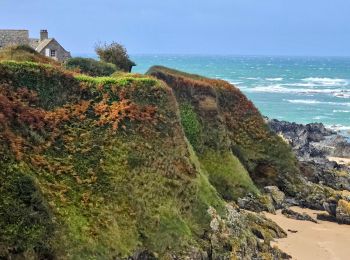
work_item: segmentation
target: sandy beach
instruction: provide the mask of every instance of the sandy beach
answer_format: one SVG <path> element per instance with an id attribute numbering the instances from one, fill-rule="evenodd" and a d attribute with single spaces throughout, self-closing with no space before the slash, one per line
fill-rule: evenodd
<path id="1" fill-rule="evenodd" d="M 273 244 L 278 246 L 280 249 L 289 254 L 295 259 L 300 260 L 345 260 L 350 259 L 350 225 L 339 225 L 339 224 L 327 221 L 318 221 L 318 224 L 308 221 L 301 221 L 288 218 L 283 215 L 278 211 L 276 215 L 266 213 L 267 216 L 281 226 L 288 234 L 287 238 L 276 240 Z M 291 207 L 292 210 L 302 213 L 304 212 L 316 219 L 317 213 L 323 213 L 325 212 L 307 209 L 303 209 L 298 207 Z M 297 231 L 295 234 L 287 230 Z"/>
<path id="2" fill-rule="evenodd" d="M 337 162 L 338 164 L 343 165 L 350 165 L 350 158 L 334 157 L 328 157 L 328 160 Z"/>

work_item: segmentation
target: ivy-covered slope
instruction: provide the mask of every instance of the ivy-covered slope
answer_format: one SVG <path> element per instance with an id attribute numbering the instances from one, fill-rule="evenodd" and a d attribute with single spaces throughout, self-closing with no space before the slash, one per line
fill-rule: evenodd
<path id="1" fill-rule="evenodd" d="M 282 255 L 279 250 L 268 245 L 272 238 L 285 236 L 284 232 L 274 223 L 260 216 L 239 211 L 234 205 L 227 205 L 222 197 L 228 199 L 239 194 L 246 186 L 253 192 L 258 192 L 240 161 L 228 150 L 220 154 L 214 144 L 200 154 L 202 143 L 196 143 L 194 132 L 199 130 L 197 116 L 191 106 L 181 103 L 181 111 L 172 90 L 163 82 L 149 76 L 125 74 L 110 78 L 94 78 L 66 71 L 56 66 L 27 62 L 1 61 L 0 67 L 0 259 L 121 259 L 131 256 L 135 259 L 182 259 L 186 257 L 191 259 L 235 257 L 242 258 L 263 258 Z M 215 180 L 208 173 L 220 167 L 224 174 Z M 243 178 L 230 177 L 231 169 L 242 171 Z M 219 188 L 225 180 L 229 181 L 225 189 Z M 188 142 L 181 124 L 194 147 Z M 241 182 L 241 189 L 234 190 Z"/>
<path id="2" fill-rule="evenodd" d="M 145 76 L 128 75 L 117 78 L 91 78 L 80 75 L 74 75 L 49 66 L 30 63 L 1 62 L 0 67 L 0 179 L 0 256 L 22 255 L 26 257 L 37 256 L 42 258 L 109 259 L 119 256 L 127 256 L 144 249 L 161 254 L 174 252 L 198 245 L 200 236 L 208 226 L 210 220 L 207 210 L 210 205 L 223 212 L 223 203 L 207 179 L 195 165 L 181 128 L 175 99 L 170 89 L 161 82 Z"/>
<path id="3" fill-rule="evenodd" d="M 252 102 L 247 99 L 240 91 L 232 85 L 222 80 L 215 80 L 170 69 L 163 67 L 157 66 L 150 69 L 148 74 L 164 81 L 173 89 L 180 107 L 182 124 L 187 137 L 193 146 L 203 167 L 209 174 L 210 181 L 225 199 L 231 199 L 248 192 L 252 193 L 257 192 L 256 187 L 262 187 L 268 185 L 276 185 L 289 194 L 294 195 L 296 186 L 299 182 L 299 172 L 296 159 L 288 145 L 278 136 L 270 131 L 263 118 Z"/>

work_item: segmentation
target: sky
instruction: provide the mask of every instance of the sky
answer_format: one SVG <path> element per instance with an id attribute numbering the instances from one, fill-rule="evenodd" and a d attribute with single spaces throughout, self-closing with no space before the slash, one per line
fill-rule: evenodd
<path id="1" fill-rule="evenodd" d="M 75 54 L 89 54 L 94 52 L 95 43 L 116 41 L 123 44 L 131 54 L 175 54 L 238 55 L 341 56 L 350 56 L 350 0 L 344 0 L 101 0 L 97 1 L 87 0 L 53 0 L 49 1 L 39 0 L 0 0 L 0 29 L 29 29 L 31 37 L 38 37 L 40 29 L 48 29 L 50 36 L 56 38 L 68 50 Z"/>

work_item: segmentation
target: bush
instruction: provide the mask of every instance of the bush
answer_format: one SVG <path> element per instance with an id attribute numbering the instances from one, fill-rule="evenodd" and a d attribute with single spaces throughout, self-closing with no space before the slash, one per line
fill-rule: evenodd
<path id="1" fill-rule="evenodd" d="M 113 64 L 95 60 L 90 58 L 86 58 L 76 57 L 78 58 L 74 58 L 68 59 L 65 63 L 65 67 L 70 70 L 79 69 L 81 73 L 87 74 L 91 76 L 108 76 L 112 74 L 116 71 L 117 71 L 117 67 Z"/>
<path id="2" fill-rule="evenodd" d="M 106 44 L 106 43 L 102 45 L 101 44 L 96 46 L 95 50 L 101 61 L 111 63 L 117 66 L 117 68 L 123 71 L 127 72 L 131 72 L 132 67 L 136 65 L 133 61 L 131 61 L 127 53 L 127 50 L 121 45 L 115 42 L 110 43 L 112 44 Z"/>

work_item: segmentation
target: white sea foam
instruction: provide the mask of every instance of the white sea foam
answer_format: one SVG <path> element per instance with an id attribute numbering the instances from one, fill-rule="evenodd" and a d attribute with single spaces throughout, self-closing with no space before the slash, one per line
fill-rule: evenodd
<path id="1" fill-rule="evenodd" d="M 333 110 L 333 113 L 350 113 L 350 110 Z"/>
<path id="2" fill-rule="evenodd" d="M 330 118 L 327 116 L 316 116 L 312 118 L 315 120 L 319 120 L 327 118 Z"/>
<path id="3" fill-rule="evenodd" d="M 277 93 L 286 93 L 305 94 L 331 94 L 338 97 L 350 97 L 350 89 L 334 89 L 328 88 L 324 89 L 304 88 L 290 88 L 286 87 L 286 84 L 273 84 L 275 85 L 261 86 L 250 88 L 245 88 L 246 91 L 251 92 L 256 92 Z"/>
<path id="4" fill-rule="evenodd" d="M 344 99 L 350 98 L 350 94 L 348 93 L 340 92 L 342 93 L 334 93 L 333 96 L 340 98 L 346 98 Z M 346 91 L 346 92 L 350 92 L 350 91 Z"/>
<path id="5" fill-rule="evenodd" d="M 284 79 L 281 77 L 277 78 L 267 78 L 264 80 L 271 81 L 281 81 Z"/>
<path id="6" fill-rule="evenodd" d="M 330 78 L 312 77 L 308 77 L 310 78 L 305 78 L 301 80 L 304 82 L 306 82 L 306 84 L 317 86 L 347 86 L 349 82 L 349 81 L 345 79 L 334 78 Z"/>
<path id="7" fill-rule="evenodd" d="M 350 108 L 350 102 L 325 102 L 312 99 L 297 99 L 291 100 L 283 99 L 283 101 L 286 101 L 290 103 L 297 104 L 322 104 L 338 106 L 349 106 Z"/>
<path id="8" fill-rule="evenodd" d="M 326 127 L 332 129 L 336 131 L 350 131 L 350 126 L 345 126 L 340 124 L 336 124 L 334 125 L 326 125 Z"/>
<path id="9" fill-rule="evenodd" d="M 259 78 L 253 77 L 248 77 L 243 79 L 252 80 L 259 80 Z"/>
<path id="10" fill-rule="evenodd" d="M 310 99 L 303 99 L 289 100 L 283 99 L 283 101 L 288 101 L 289 103 L 298 104 L 320 104 L 323 102 L 319 101 Z"/>

